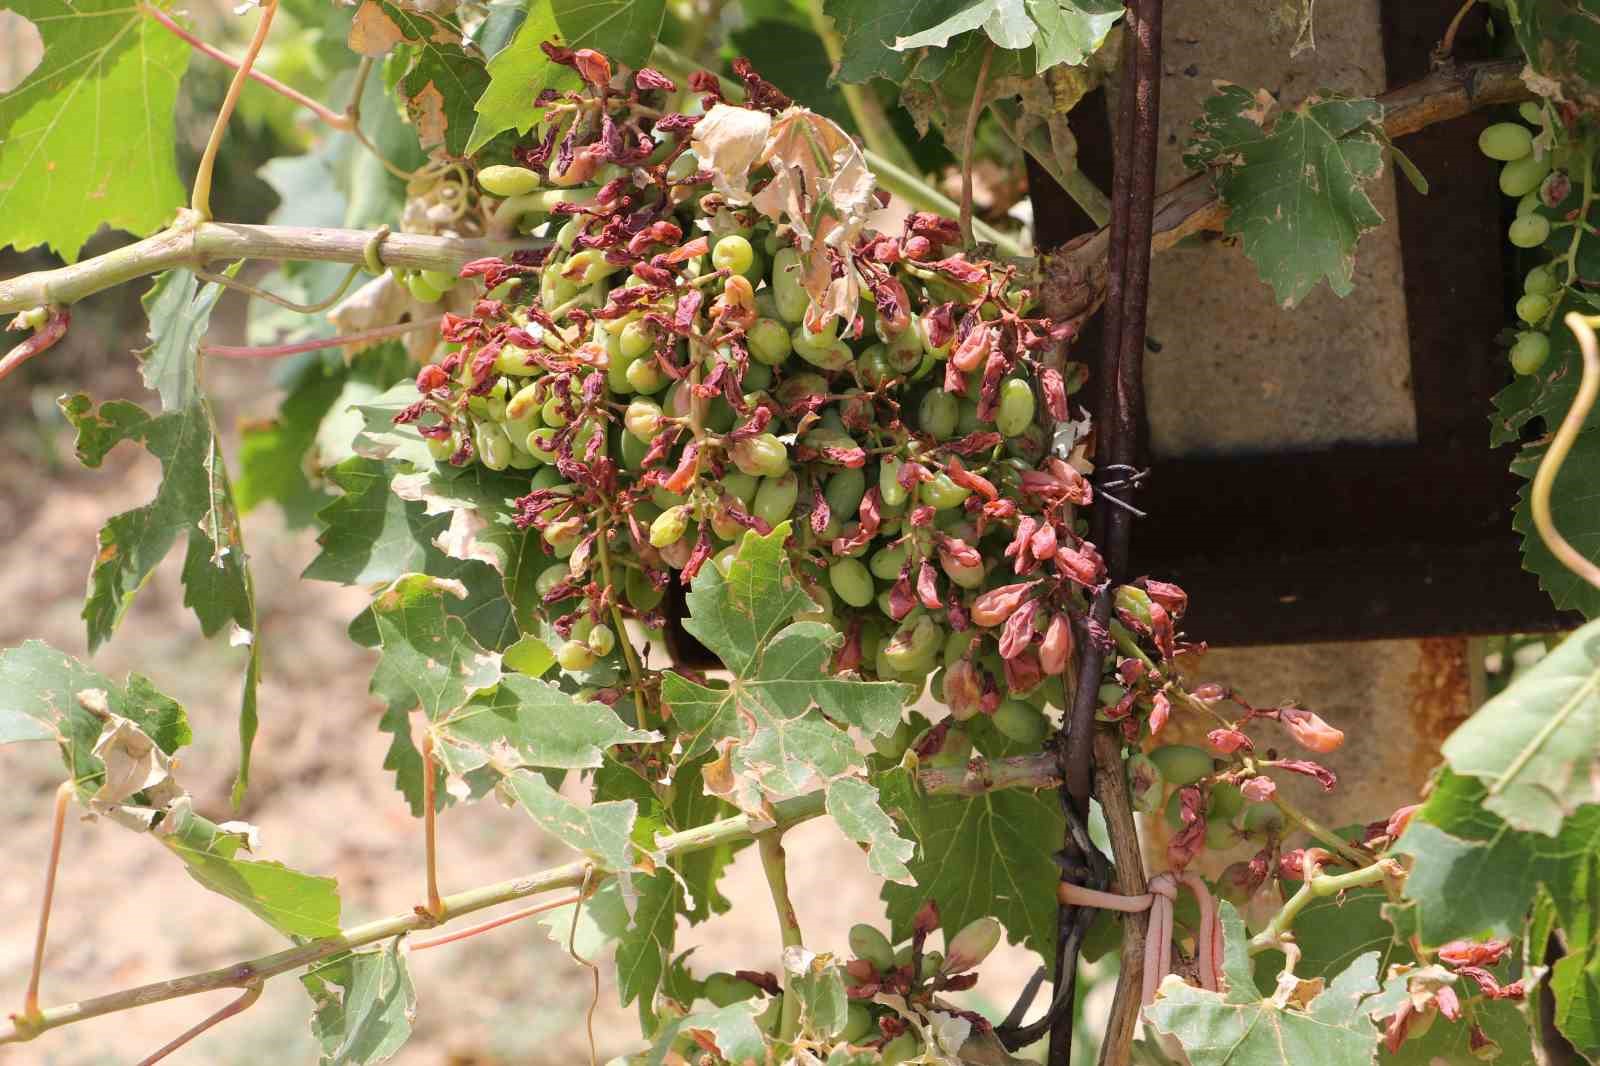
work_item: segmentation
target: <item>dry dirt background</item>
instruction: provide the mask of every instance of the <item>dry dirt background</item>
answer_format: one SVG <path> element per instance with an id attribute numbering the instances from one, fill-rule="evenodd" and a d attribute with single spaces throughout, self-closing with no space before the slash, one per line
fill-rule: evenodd
<path id="1" fill-rule="evenodd" d="M 228 810 L 242 654 L 222 640 L 205 641 L 182 601 L 177 552 L 140 593 L 117 635 L 89 661 L 112 678 L 142 672 L 186 706 L 197 736 L 179 771 L 202 813 L 218 820 L 239 816 L 261 827 L 260 856 L 339 879 L 346 925 L 410 908 L 422 898 L 421 833 L 381 766 L 388 739 L 376 730 L 379 706 L 366 692 L 373 656 L 344 637 L 345 624 L 367 603 L 365 591 L 295 579 L 317 550 L 311 532 L 289 532 L 270 504 L 244 517 L 245 538 L 257 581 L 264 662 L 253 787 L 240 813 Z M 0 604 L 0 648 L 37 638 L 85 658 L 81 603 L 98 527 L 111 515 L 149 501 L 160 475 L 157 462 L 128 445 L 118 447 L 100 471 L 83 470 L 72 457 L 70 433 L 54 412 L 55 396 L 72 389 L 148 403 L 130 352 L 142 339 L 133 291 L 80 305 L 69 341 L 0 388 Z M 197 886 L 158 844 L 110 823 L 80 821 L 75 810 L 67 826 L 42 992 L 46 1006 L 201 970 L 280 949 L 283 939 L 247 912 Z M 533 920 L 412 957 L 419 1004 L 414 1038 L 394 1061 L 408 1066 L 574 1063 L 587 1060 L 583 1023 L 591 981 Z M 16 1009 L 25 984 L 48 838 L 48 806 L 63 773 L 53 745 L 0 746 L 0 824 L 6 826 L 0 872 L 0 1010 Z M 809 943 L 841 949 L 850 923 L 883 920 L 877 886 L 859 852 L 821 820 L 792 831 L 791 887 Z M 232 996 L 216 993 L 91 1020 L 0 1051 L 0 1064 L 111 1066 L 136 1062 Z M 441 815 L 441 881 L 447 893 L 570 860 L 518 813 L 486 801 Z M 252 1010 L 205 1035 L 169 1059 L 178 1066 L 314 1063 L 307 998 L 294 976 L 273 980 Z M 777 931 L 754 851 L 743 854 L 725 883 L 737 910 L 679 936 L 702 968 L 775 968 Z M 224 427 L 271 414 L 277 401 L 268 366 L 218 361 L 205 370 Z M 606 979 L 595 1029 L 601 1060 L 637 1047 L 637 1020 Z M 1008 1000 L 1034 965 L 1018 950 L 991 959 L 975 1006 Z M 231 296 L 217 313 L 213 341 L 239 344 L 240 308 Z M 226 451 L 235 456 L 238 434 L 229 429 Z"/>

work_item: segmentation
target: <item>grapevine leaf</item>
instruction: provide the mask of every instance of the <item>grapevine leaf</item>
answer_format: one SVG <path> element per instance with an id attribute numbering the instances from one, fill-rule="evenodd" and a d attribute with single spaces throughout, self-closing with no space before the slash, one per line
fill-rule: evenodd
<path id="1" fill-rule="evenodd" d="M 211 314 L 223 290 L 220 284 L 210 283 L 200 288 L 196 275 L 186 270 L 171 270 L 160 275 L 141 299 L 150 323 L 150 347 L 140 352 L 142 378 L 148 388 L 159 393 L 164 411 L 176 411 L 188 407 L 199 395 L 197 358 L 198 348 L 207 331 Z"/>
<path id="2" fill-rule="evenodd" d="M 663 702 L 682 731 L 685 760 L 717 749 L 729 760 L 713 789 L 745 810 L 761 810 L 765 800 L 792 796 L 865 767 L 843 726 L 856 726 L 870 737 L 887 732 L 899 722 L 902 700 L 900 686 L 831 677 L 827 661 L 838 632 L 823 623 L 789 621 L 812 603 L 793 574 L 783 545 L 790 529 L 785 522 L 766 537 L 747 532 L 726 576 L 719 567 L 704 567 L 686 598 L 690 615 L 684 627 L 719 658 L 733 676 L 724 687 L 708 687 L 668 671 L 662 685 Z"/>
<path id="3" fill-rule="evenodd" d="M 631 922 L 620 879 L 612 877 L 595 889 L 583 903 L 582 912 L 578 915 L 575 935 L 573 928 L 575 905 L 570 904 L 544 912 L 536 920 L 546 928 L 550 940 L 566 950 L 570 941 L 578 956 L 593 961 L 598 961 L 602 953 L 615 946 L 626 933 Z"/>
<path id="4" fill-rule="evenodd" d="M 71 657 L 39 641 L 30 641 L 0 652 L 0 743 L 55 740 L 60 746 L 65 767 L 84 798 L 95 791 L 104 775 L 104 764 L 92 753 L 103 727 L 102 718 L 85 707 L 78 694 L 90 691 L 104 692 L 107 712 L 132 721 L 168 755 L 191 742 L 193 736 L 183 708 L 175 701 L 157 691 L 147 679 L 132 673 L 123 687 Z"/>
<path id="5" fill-rule="evenodd" d="M 890 881 L 909 885 L 914 883 L 905 863 L 915 854 L 915 845 L 899 836 L 894 823 L 879 805 L 878 792 L 865 782 L 851 777 L 833 781 L 828 788 L 825 802 L 827 811 L 847 837 L 867 851 L 869 868 L 875 875 Z"/>
<path id="6" fill-rule="evenodd" d="M 1227 84 L 1207 102 L 1184 157 L 1190 167 L 1214 166 L 1217 191 L 1229 209 L 1225 232 L 1242 237 L 1245 250 L 1285 308 L 1300 302 L 1323 277 L 1340 297 L 1351 292 L 1356 244 L 1363 233 L 1384 221 L 1362 186 L 1382 172 L 1381 108 L 1374 100 L 1313 95 L 1269 123 L 1273 101 L 1269 94 Z"/>
<path id="7" fill-rule="evenodd" d="M 825 0 L 825 12 L 832 20 L 841 39 L 841 58 L 834 78 L 847 83 L 860 83 L 879 77 L 898 83 L 902 82 L 912 59 L 911 53 L 895 50 L 894 43 L 900 38 L 916 34 L 951 18 L 970 5 L 970 0 L 907 0 L 903 3 L 887 4 L 872 0 Z"/>
<path id="8" fill-rule="evenodd" d="M 6 6 L 38 28 L 44 49 L 42 61 L 18 86 L 0 97 L 0 247 L 10 245 L 22 250 L 43 244 L 71 263 L 83 245 L 102 224 L 144 235 L 169 222 L 186 196 L 176 168 L 174 112 L 180 82 L 189 61 L 189 46 L 144 15 L 138 6 L 114 0 L 13 0 Z"/>
<path id="9" fill-rule="evenodd" d="M 186 798 L 177 801 L 157 828 L 157 838 L 184 862 L 191 876 L 203 886 L 239 903 L 286 936 L 312 938 L 336 935 L 339 931 L 340 900 L 335 879 L 304 874 L 275 862 L 241 859 L 237 853 L 249 847 L 249 834 L 225 825 L 220 826 L 194 813 Z"/>
<path id="10" fill-rule="evenodd" d="M 1334 896 L 1314 898 L 1294 919 L 1294 939 L 1300 954 L 1294 968 L 1296 975 L 1306 979 L 1321 978 L 1329 980 L 1347 968 L 1359 955 L 1377 952 L 1380 973 L 1387 973 L 1390 965 L 1414 962 L 1415 958 L 1385 913 L 1389 895 L 1380 887 L 1354 889 Z M 1285 961 L 1282 953 L 1271 949 L 1256 957 L 1255 973 L 1259 988 L 1270 993 Z M 1284 893 L 1292 893 L 1293 886 L 1287 886 Z"/>
<path id="11" fill-rule="evenodd" d="M 731 910 L 732 903 L 717 889 L 720 879 L 737 852 L 750 844 L 748 839 L 674 856 L 672 863 L 692 897 L 682 911 L 693 924 Z M 705 789 L 703 774 L 711 759 L 703 757 L 677 766 L 674 775 L 674 788 L 667 814 L 674 829 L 683 830 L 734 815 L 737 810 Z"/>
<path id="12" fill-rule="evenodd" d="M 1492 1059 L 1494 1066 L 1535 1066 L 1534 1042 L 1525 1012 L 1517 1003 L 1478 996 L 1468 998 L 1466 982 L 1458 982 L 1455 987 L 1467 1015 L 1489 1039 L 1499 1045 L 1500 1054 Z M 1419 1036 L 1414 1029 L 1396 1053 L 1384 1053 L 1379 1060 L 1379 1066 L 1440 1066 L 1444 1064 L 1465 1064 L 1481 1060 L 1481 1056 L 1471 1046 L 1472 1026 L 1465 1022 L 1453 1023 L 1437 1018 L 1434 1024 Z M 1390 979 L 1389 986 L 1403 981 L 1404 977 Z"/>
<path id="13" fill-rule="evenodd" d="M 921 48 L 947 49 L 952 37 L 981 28 L 988 40 L 1001 49 L 1018 50 L 1037 46 L 1039 70 L 1063 63 L 1077 65 L 1098 47 L 1123 11 L 1122 3 L 1113 0 L 975 0 L 928 29 L 894 39 L 892 47 L 898 52 Z"/>
<path id="14" fill-rule="evenodd" d="M 526 494 L 529 481 L 524 473 L 520 478 L 510 473 L 496 473 L 476 462 L 460 468 L 445 464 L 393 477 L 391 490 L 403 499 L 422 502 L 426 516 L 448 516 L 448 528 L 436 538 L 436 545 L 452 558 L 483 561 L 504 573 L 510 557 L 524 545 L 526 534 L 513 523 L 514 499 Z"/>
<path id="15" fill-rule="evenodd" d="M 1600 31 L 1589 5 L 1561 0 L 1521 0 L 1511 8 L 1511 22 L 1530 66 L 1530 74 L 1541 87 L 1538 91 L 1555 95 L 1586 111 L 1600 105 Z"/>
<path id="16" fill-rule="evenodd" d="M 680 1033 L 698 1033 L 708 1036 L 721 1058 L 731 1063 L 757 1063 L 766 1061 L 766 1041 L 756 1021 L 756 1005 L 746 1001 L 721 1008 L 696 1012 L 669 1024 L 656 1036 L 656 1042 L 642 1058 L 643 1066 L 661 1066 L 674 1060 L 671 1048 Z"/>
<path id="17" fill-rule="evenodd" d="M 682 901 L 682 888 L 671 872 L 663 870 L 649 877 L 635 877 L 632 882 L 638 894 L 634 907 L 633 922 L 619 940 L 616 961 L 617 978 L 623 1006 L 637 999 L 644 1030 L 648 1032 L 655 1028 L 654 1005 L 655 993 L 667 969 L 675 946 L 676 920 Z"/>
<path id="18" fill-rule="evenodd" d="M 604 750 L 618 744 L 647 743 L 661 739 L 658 733 L 628 727 L 607 705 L 580 699 L 547 682 L 513 674 L 500 676 L 498 685 L 433 718 L 433 730 L 440 742 L 439 756 L 452 773 L 463 774 L 488 764 L 506 771 L 518 767 L 576 769 L 600 767 Z"/>
<path id="19" fill-rule="evenodd" d="M 1237 912 L 1227 901 L 1218 906 L 1225 942 L 1224 974 L 1228 987 L 1227 992 L 1208 992 L 1172 977 L 1165 981 L 1155 1002 L 1144 1013 L 1158 1031 L 1176 1037 L 1192 1066 L 1258 1066 L 1290 1062 L 1312 1066 L 1366 1066 L 1375 1060 L 1378 1034 L 1362 1002 L 1379 991 L 1377 954 L 1360 955 L 1303 1009 L 1280 1008 L 1259 993 L 1252 978 L 1247 933 Z"/>
<path id="20" fill-rule="evenodd" d="M 1593 1063 L 1600 1057 L 1600 952 L 1592 950 L 1587 954 L 1568 954 L 1556 963 L 1550 977 L 1550 988 L 1556 1003 L 1555 1023 L 1562 1034 Z M 1516 1047 L 1501 1038 L 1501 1047 Z"/>
<path id="21" fill-rule="evenodd" d="M 788 990 L 799 998 L 802 1025 L 812 1036 L 827 1042 L 842 1032 L 847 1022 L 848 1001 L 840 967 L 833 963 L 831 956 L 815 954 L 802 948 L 785 949 L 783 961 L 788 974 Z"/>
<path id="22" fill-rule="evenodd" d="M 482 60 L 462 49 L 461 36 L 452 21 L 412 12 L 381 0 L 363 0 L 352 22 L 351 48 L 373 59 L 399 45 L 407 60 L 396 87 L 424 150 L 443 144 L 451 155 L 464 155 L 473 120 L 473 105 L 489 81 Z"/>
<path id="23" fill-rule="evenodd" d="M 545 89 L 561 91 L 576 89 L 581 84 L 572 68 L 550 62 L 539 45 L 550 40 L 570 48 L 599 48 L 614 62 L 635 69 L 646 63 L 661 29 L 666 9 L 665 0 L 533 0 L 514 40 L 488 63 L 489 82 L 476 104 L 477 119 L 465 151 L 474 154 L 498 134 L 510 128 L 525 134 L 539 119 L 543 111 L 531 103 Z"/>
<path id="24" fill-rule="evenodd" d="M 981 28 L 991 41 L 1000 48 L 1018 50 L 1030 46 L 1033 42 L 1035 27 L 1021 0 L 975 0 L 933 26 L 920 32 L 895 38 L 892 46 L 897 52 L 927 47 L 946 48 L 951 37 Z"/>
<path id="25" fill-rule="evenodd" d="M 389 1060 L 409 1038 L 416 1008 L 415 992 L 398 937 L 376 950 L 348 953 L 314 967 L 301 979 L 314 1005 L 312 1032 L 322 1049 L 322 1066 L 367 1066 Z"/>
<path id="26" fill-rule="evenodd" d="M 519 769 L 503 778 L 502 789 L 526 811 L 536 824 L 566 845 L 597 860 L 607 869 L 615 871 L 628 868 L 633 862 L 631 836 L 638 809 L 633 800 L 602 802 L 581 806 L 563 796 L 540 775 Z"/>
<path id="27" fill-rule="evenodd" d="M 1464 722 L 1443 744 L 1443 753 L 1455 773 L 1479 779 L 1487 789 L 1485 806 L 1514 829 L 1554 836 L 1561 832 L 1563 821 L 1583 805 L 1600 803 L 1600 622 L 1592 622 L 1574 633 Z"/>
<path id="28" fill-rule="evenodd" d="M 414 469 L 426 469 L 434 464 L 424 439 L 413 424 L 395 425 L 394 416 L 421 399 L 413 380 L 402 380 L 369 401 L 356 406 L 362 418 L 362 425 L 355 441 L 355 453 L 374 459 L 394 459 Z"/>
<path id="29" fill-rule="evenodd" d="M 466 703 L 477 691 L 494 686 L 500 678 L 500 655 L 484 651 L 472 638 L 461 620 L 445 612 L 445 597 L 465 598 L 465 589 L 457 582 L 413 573 L 396 580 L 376 597 L 373 606 L 382 652 L 370 686 L 392 711 L 420 709 L 433 722 Z"/>
<path id="30" fill-rule="evenodd" d="M 936 901 L 947 939 L 976 918 L 992 915 L 1002 923 L 1011 942 L 1021 942 L 1050 962 L 1054 956 L 1056 913 L 1055 887 L 1060 875 L 1050 857 L 1062 838 L 1064 822 L 1054 798 L 1013 790 L 995 790 L 976 797 L 927 795 L 921 792 L 911 771 L 898 767 L 876 775 L 882 806 L 916 844 L 916 855 L 908 864 L 916 886 L 886 883 L 882 891 L 897 941 L 910 936 L 913 918 L 926 900 Z"/>
<path id="31" fill-rule="evenodd" d="M 1532 479 L 1548 449 L 1547 441 L 1522 448 L 1512 465 L 1512 471 L 1528 479 L 1521 489 L 1512 524 L 1522 536 L 1523 567 L 1538 576 L 1540 584 L 1558 609 L 1579 611 L 1587 618 L 1600 617 L 1600 591 L 1554 556 L 1538 531 L 1531 512 Z M 1553 523 L 1560 532 L 1586 559 L 1600 559 L 1600 522 L 1593 501 L 1600 492 L 1600 429 L 1590 428 L 1579 434 L 1552 487 L 1550 503 Z M 1592 712 L 1585 717 L 1592 723 L 1599 721 Z"/>

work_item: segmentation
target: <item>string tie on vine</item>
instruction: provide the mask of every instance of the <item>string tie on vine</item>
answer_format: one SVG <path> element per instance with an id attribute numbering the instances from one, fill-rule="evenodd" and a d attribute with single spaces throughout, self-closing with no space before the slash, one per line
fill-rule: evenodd
<path id="1" fill-rule="evenodd" d="M 1130 896 L 1098 891 L 1064 881 L 1058 887 L 1058 900 L 1065 905 L 1099 908 L 1127 913 L 1150 912 L 1150 922 L 1145 944 L 1142 997 L 1144 1006 L 1153 1003 L 1161 981 L 1172 971 L 1173 957 L 1174 906 L 1180 884 L 1190 889 L 1199 907 L 1199 926 L 1196 937 L 1196 958 L 1200 986 L 1209 992 L 1219 989 L 1224 941 L 1213 897 L 1202 879 L 1191 871 L 1178 875 L 1168 871 L 1151 879 L 1148 893 Z"/>

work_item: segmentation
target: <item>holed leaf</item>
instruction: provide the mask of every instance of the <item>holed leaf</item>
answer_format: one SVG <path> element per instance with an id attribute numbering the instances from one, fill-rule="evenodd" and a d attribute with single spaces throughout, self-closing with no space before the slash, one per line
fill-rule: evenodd
<path id="1" fill-rule="evenodd" d="M 905 864 L 915 853 L 915 845 L 898 834 L 894 822 L 880 807 L 878 793 L 870 784 L 855 778 L 844 778 L 829 784 L 826 799 L 826 810 L 847 837 L 867 851 L 869 869 L 879 877 L 903 884 L 913 884 L 913 879 Z"/>
<path id="2" fill-rule="evenodd" d="M 349 953 L 316 966 L 301 978 L 315 1008 L 311 1030 L 322 1048 L 322 1066 L 369 1066 L 389 1060 L 409 1038 L 416 1008 L 416 996 L 398 938 L 375 950 Z"/>
<path id="3" fill-rule="evenodd" d="M 603 802 L 580 805 L 565 797 L 540 775 L 522 769 L 506 775 L 501 786 L 513 800 L 522 807 L 539 826 L 566 845 L 596 859 L 608 870 L 624 870 L 633 862 L 631 837 L 638 808 L 632 800 Z"/>

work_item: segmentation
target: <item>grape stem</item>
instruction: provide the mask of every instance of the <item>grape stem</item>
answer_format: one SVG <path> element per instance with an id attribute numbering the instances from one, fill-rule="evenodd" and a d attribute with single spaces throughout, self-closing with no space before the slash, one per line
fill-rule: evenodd
<path id="1" fill-rule="evenodd" d="M 435 741 L 430 729 L 423 733 L 421 745 L 423 781 L 423 811 L 427 902 L 425 911 L 436 920 L 444 919 L 446 912 L 438 887 L 437 872 L 436 795 L 436 766 L 434 756 Z"/>
<path id="2" fill-rule="evenodd" d="M 200 352 L 204 355 L 231 358 L 277 358 L 344 345 L 359 344 L 401 336 L 421 330 L 438 327 L 442 317 L 431 317 L 352 333 L 280 345 L 249 347 L 218 345 L 201 345 Z"/>
<path id="3" fill-rule="evenodd" d="M 1594 153 L 1592 141 L 1585 139 L 1583 150 L 1584 170 L 1585 174 L 1582 201 L 1578 210 L 1577 218 L 1585 220 L 1594 200 Z M 1577 283 L 1578 277 L 1577 259 L 1584 232 L 1584 226 L 1575 226 L 1572 240 L 1564 258 L 1567 268 L 1566 287 L 1570 289 Z"/>
<path id="4" fill-rule="evenodd" d="M 609 527 L 602 527 L 596 538 L 597 556 L 603 581 L 613 595 L 611 612 L 618 642 L 622 647 L 623 654 L 632 682 L 637 724 L 640 729 L 650 729 L 647 720 L 647 706 L 643 692 L 643 669 L 625 626 L 620 607 L 615 598 L 619 591 L 612 574 L 608 542 Z"/>
<path id="5" fill-rule="evenodd" d="M 1335 895 L 1349 889 L 1379 883 L 1387 877 L 1401 877 L 1404 873 L 1390 860 L 1383 860 L 1375 864 L 1341 875 L 1324 875 L 1316 865 L 1311 866 L 1311 874 L 1271 920 L 1249 943 L 1249 954 L 1254 955 L 1273 949 L 1283 950 L 1293 922 L 1306 906 L 1316 899 Z"/>
<path id="6" fill-rule="evenodd" d="M 413 952 L 445 945 L 470 938 L 536 915 L 578 903 L 583 898 L 577 894 L 533 905 L 487 921 L 434 938 L 413 942 L 408 945 L 408 950 Z"/>
<path id="7" fill-rule="evenodd" d="M 1467 15 L 1479 0 L 1465 0 L 1451 20 L 1433 56 L 1435 62 L 1445 62 L 1452 56 L 1456 37 Z"/>
<path id="8" fill-rule="evenodd" d="M 31 1020 L 39 1017 L 39 987 L 42 974 L 43 960 L 61 850 L 66 809 L 73 795 L 73 782 L 69 780 L 61 784 L 57 789 L 53 812 L 51 844 L 28 984 L 25 991 L 22 1018 Z"/>
<path id="9" fill-rule="evenodd" d="M 70 311 L 61 307 L 49 308 L 49 316 L 42 326 L 0 358 L 0 381 L 8 376 L 27 361 L 47 351 L 63 337 L 70 322 Z"/>
<path id="10" fill-rule="evenodd" d="M 191 195 L 191 210 L 203 220 L 211 219 L 210 193 L 216 159 L 228 125 L 250 71 L 266 40 L 277 8 L 278 0 L 263 0 L 259 20 L 245 55 L 236 70 L 215 120 L 196 172 Z"/>
<path id="11" fill-rule="evenodd" d="M 762 865 L 777 915 L 782 944 L 785 949 L 803 946 L 803 936 L 788 891 L 785 852 L 782 843 L 782 828 L 776 828 L 757 835 L 756 839 Z M 785 1043 L 792 1043 L 799 1031 L 800 1009 L 799 997 L 791 988 L 791 976 L 787 959 L 782 964 L 784 993 L 778 1038 Z"/>

